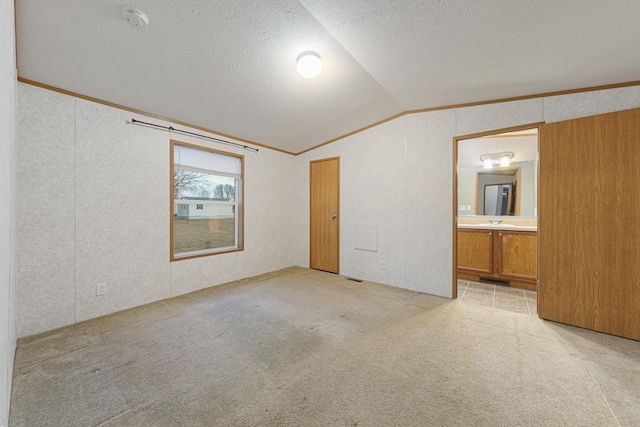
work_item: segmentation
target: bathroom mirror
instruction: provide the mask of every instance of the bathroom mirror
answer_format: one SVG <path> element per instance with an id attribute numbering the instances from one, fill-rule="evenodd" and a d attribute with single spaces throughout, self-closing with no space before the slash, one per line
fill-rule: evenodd
<path id="1" fill-rule="evenodd" d="M 504 184 L 488 185 L 484 187 L 484 215 L 514 215 L 514 205 L 512 197 L 512 184 Z"/>
<path id="2" fill-rule="evenodd" d="M 538 139 L 537 128 L 526 130 L 457 141 L 458 145 L 457 179 L 458 183 L 458 217 L 490 216 L 537 217 L 537 177 Z M 488 153 L 501 153 L 504 152 L 513 152 L 510 166 L 501 167 L 498 158 L 489 170 L 484 167 L 481 158 Z M 493 191 L 507 197 L 499 200 L 504 201 L 498 210 L 498 198 L 492 211 L 488 206 L 485 210 L 486 186 L 501 185 L 504 187 L 489 190 L 491 195 Z"/>
<path id="3" fill-rule="evenodd" d="M 477 171 L 476 176 L 476 190 L 475 215 L 481 215 L 502 216 L 500 215 L 519 216 L 521 208 L 520 191 L 520 182 L 521 168 L 501 168 L 496 170 L 486 171 Z"/>

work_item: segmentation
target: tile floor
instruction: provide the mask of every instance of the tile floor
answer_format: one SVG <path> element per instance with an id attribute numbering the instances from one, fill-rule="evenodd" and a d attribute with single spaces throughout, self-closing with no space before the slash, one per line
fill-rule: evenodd
<path id="1" fill-rule="evenodd" d="M 525 314 L 531 316 L 537 316 L 537 292 L 515 288 L 499 284 L 481 283 L 465 280 L 458 280 L 458 299 L 466 304 L 480 305 Z"/>

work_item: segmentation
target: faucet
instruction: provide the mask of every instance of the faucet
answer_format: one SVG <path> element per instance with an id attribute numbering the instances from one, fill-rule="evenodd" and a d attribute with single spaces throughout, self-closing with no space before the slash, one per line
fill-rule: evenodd
<path id="1" fill-rule="evenodd" d="M 489 223 L 493 225 L 497 225 L 502 224 L 503 220 L 501 219 L 494 218 L 489 220 Z"/>

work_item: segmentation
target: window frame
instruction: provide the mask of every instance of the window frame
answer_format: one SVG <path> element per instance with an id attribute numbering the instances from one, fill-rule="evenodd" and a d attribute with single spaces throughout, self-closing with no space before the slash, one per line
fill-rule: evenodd
<path id="1" fill-rule="evenodd" d="M 169 249 L 171 262 L 216 255 L 244 251 L 244 183 L 244 155 L 233 153 L 171 139 L 170 141 L 169 195 L 170 201 L 169 208 L 170 236 Z M 235 222 L 236 226 L 235 233 L 236 247 L 231 249 L 225 248 L 221 250 L 217 250 L 212 248 L 195 251 L 190 255 L 178 256 L 176 255 L 183 253 L 189 254 L 191 252 L 174 252 L 174 235 L 175 231 L 174 218 L 175 201 L 174 194 L 174 179 L 175 161 L 174 156 L 175 146 L 180 146 L 192 149 L 200 150 L 206 153 L 212 153 L 236 158 L 240 160 L 240 174 L 239 178 L 240 184 L 235 196 L 236 202 L 216 203 L 214 204 L 229 204 L 237 206 L 235 214 Z M 213 204 L 205 201 L 198 201 L 198 204 Z M 223 177 L 228 174 L 223 173 L 217 173 Z M 206 171 L 209 172 L 216 173 L 215 171 Z"/>

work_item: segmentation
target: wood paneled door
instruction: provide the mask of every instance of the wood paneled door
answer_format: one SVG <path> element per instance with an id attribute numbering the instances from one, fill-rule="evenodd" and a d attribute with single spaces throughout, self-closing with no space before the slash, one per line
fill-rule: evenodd
<path id="1" fill-rule="evenodd" d="M 625 111 L 543 125 L 541 129 L 540 154 L 539 295 L 539 317 L 624 337 L 640 340 L 640 245 L 638 241 L 640 234 L 640 108 Z"/>
<path id="2" fill-rule="evenodd" d="M 340 168 L 339 157 L 310 162 L 310 268 L 336 273 L 339 273 L 339 225 L 340 221 L 339 210 L 339 196 Z"/>

